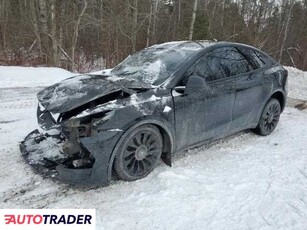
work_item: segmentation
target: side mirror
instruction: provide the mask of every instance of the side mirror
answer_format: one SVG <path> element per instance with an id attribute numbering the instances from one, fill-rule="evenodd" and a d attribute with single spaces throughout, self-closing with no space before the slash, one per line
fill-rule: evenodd
<path id="1" fill-rule="evenodd" d="M 203 89 L 207 86 L 207 84 L 204 78 L 198 76 L 192 75 L 188 80 L 185 91 L 185 94 L 189 94 L 189 93 L 197 91 Z"/>

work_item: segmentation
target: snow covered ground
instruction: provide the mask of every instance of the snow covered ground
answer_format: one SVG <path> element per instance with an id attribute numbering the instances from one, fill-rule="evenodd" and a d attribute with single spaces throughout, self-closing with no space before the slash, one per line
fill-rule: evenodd
<path id="1" fill-rule="evenodd" d="M 33 87 L 50 85 L 69 77 L 74 76 L 75 74 L 63 69 L 59 68 L 37 67 L 18 67 L 4 66 L 0 66 L 0 88 L 17 87 Z"/>
<path id="2" fill-rule="evenodd" d="M 95 208 L 97 212 L 97 229 L 264 229 L 307 229 L 307 109 L 301 110 L 292 107 L 307 100 L 307 73 L 289 67 L 289 96 L 298 100 L 290 99 L 289 104 L 282 115 L 278 126 L 274 133 L 267 137 L 261 137 L 249 132 L 241 133 L 220 141 L 210 146 L 197 148 L 184 153 L 174 159 L 172 169 L 161 163 L 147 178 L 133 182 L 115 181 L 107 188 L 77 188 L 42 178 L 34 173 L 28 165 L 24 163 L 19 151 L 18 142 L 28 133 L 37 127 L 36 118 L 36 93 L 44 86 L 72 75 L 68 71 L 57 69 L 43 69 L 7 67 L 0 67 L 0 200 L 1 208 Z"/>

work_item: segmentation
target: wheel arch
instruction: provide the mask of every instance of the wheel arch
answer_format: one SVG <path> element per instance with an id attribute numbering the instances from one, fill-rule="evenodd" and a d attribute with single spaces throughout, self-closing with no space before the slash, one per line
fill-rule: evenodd
<path id="1" fill-rule="evenodd" d="M 269 101 L 272 97 L 273 98 L 279 101 L 279 102 L 281 106 L 281 113 L 284 109 L 286 104 L 286 98 L 283 92 L 279 90 L 278 90 L 274 92 L 265 100 L 265 102 L 261 107 L 257 116 L 257 125 L 258 125 L 262 112 L 266 105 Z"/>
<path id="2" fill-rule="evenodd" d="M 111 180 L 114 161 L 117 152 L 119 147 L 128 134 L 133 130 L 142 125 L 152 125 L 156 126 L 159 130 L 162 136 L 163 142 L 163 150 L 161 158 L 166 165 L 171 166 L 171 157 L 172 153 L 174 150 L 174 132 L 165 121 L 161 121 L 156 119 L 149 118 L 139 121 L 135 121 L 131 124 L 126 126 L 128 127 L 119 139 L 115 146 L 113 150 L 110 158 L 109 161 L 108 176 L 109 180 Z"/>
<path id="3" fill-rule="evenodd" d="M 284 94 L 280 91 L 277 91 L 273 93 L 270 98 L 274 98 L 278 100 L 280 104 L 281 108 L 281 111 L 283 111 L 285 107 L 286 103 L 286 99 Z"/>

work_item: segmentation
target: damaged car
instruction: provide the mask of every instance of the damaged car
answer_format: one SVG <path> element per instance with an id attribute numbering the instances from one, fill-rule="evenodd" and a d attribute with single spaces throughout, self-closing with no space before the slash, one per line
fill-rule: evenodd
<path id="1" fill-rule="evenodd" d="M 182 41 L 178 42 L 170 42 L 149 47 L 130 56 L 110 71 L 105 71 L 100 74 L 86 74 L 72 77 L 44 89 L 37 94 L 38 100 L 37 117 L 40 127 L 47 132 L 42 134 L 37 130 L 32 131 L 20 145 L 22 155 L 31 166 L 45 177 L 51 177 L 73 184 L 108 185 L 113 177 L 131 181 L 143 178 L 149 174 L 161 160 L 171 167 L 172 155 L 186 149 L 219 139 L 246 129 L 251 129 L 261 135 L 269 135 L 276 127 L 286 102 L 287 71 L 267 54 L 253 47 L 242 44 L 226 42 L 194 41 Z"/>

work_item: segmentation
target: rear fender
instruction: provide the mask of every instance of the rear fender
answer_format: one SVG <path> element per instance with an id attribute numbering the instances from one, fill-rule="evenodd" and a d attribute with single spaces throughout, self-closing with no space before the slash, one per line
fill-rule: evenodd
<path id="1" fill-rule="evenodd" d="M 259 122 L 262 113 L 264 109 L 264 108 L 268 102 L 271 98 L 276 98 L 277 100 L 277 98 L 273 96 L 277 94 L 277 93 L 282 95 L 284 103 L 283 101 L 283 105 L 281 105 L 281 109 L 283 109 L 280 111 L 283 111 L 285 107 L 286 103 L 286 97 L 284 93 L 280 90 L 278 90 L 274 91 L 267 99 L 266 97 L 265 104 L 264 102 L 257 116 L 258 119 L 257 119 Z"/>

